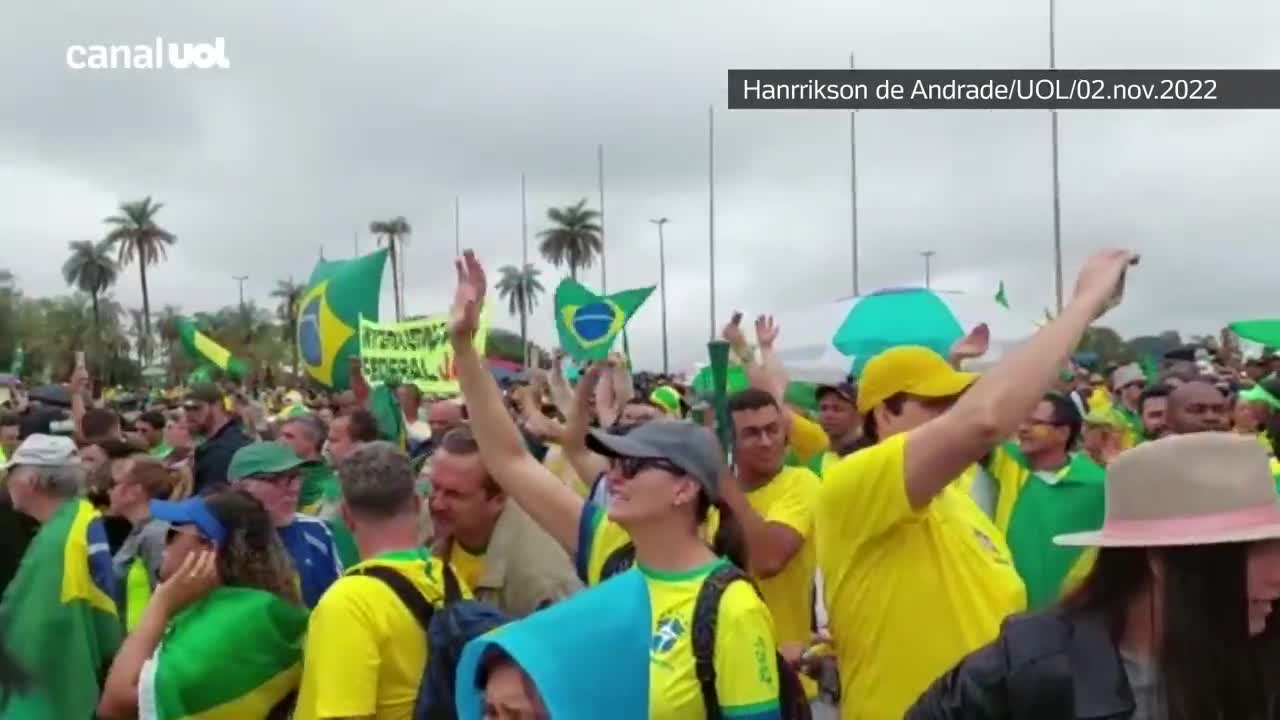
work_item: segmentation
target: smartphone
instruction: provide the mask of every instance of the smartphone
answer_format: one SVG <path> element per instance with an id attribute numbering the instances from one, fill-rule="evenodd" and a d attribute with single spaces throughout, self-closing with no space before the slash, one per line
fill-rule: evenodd
<path id="1" fill-rule="evenodd" d="M 1123 297 L 1127 276 L 1127 268 L 1122 273 L 1121 277 L 1117 285 L 1116 290 L 1111 299 L 1107 305 L 1107 311 L 1119 305 Z M 1130 267 L 1138 265 L 1140 256 L 1135 255 L 1129 262 Z"/>

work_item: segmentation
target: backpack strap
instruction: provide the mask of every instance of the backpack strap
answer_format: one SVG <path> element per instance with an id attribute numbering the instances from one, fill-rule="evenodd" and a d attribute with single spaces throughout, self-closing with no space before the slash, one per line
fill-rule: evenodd
<path id="1" fill-rule="evenodd" d="M 434 608 L 411 581 L 402 574 L 392 568 L 381 566 L 372 566 L 353 570 L 351 574 L 375 578 L 387 585 L 413 615 L 422 627 L 423 631 L 427 631 L 434 613 Z M 446 566 L 446 598 L 448 593 L 449 578 L 453 576 Z M 456 577 L 453 581 L 456 590 Z"/>
<path id="2" fill-rule="evenodd" d="M 696 597 L 692 620 L 692 648 L 695 661 L 695 674 L 701 689 L 707 720 L 719 720 L 721 714 L 716 687 L 715 646 L 720 600 L 730 584 L 739 580 L 752 581 L 741 569 L 730 563 L 725 563 L 711 572 L 701 586 Z"/>
<path id="3" fill-rule="evenodd" d="M 444 605 L 452 604 L 463 599 L 463 596 L 458 579 L 451 565 L 445 561 L 441 563 L 444 591 Z"/>
<path id="4" fill-rule="evenodd" d="M 634 565 L 635 557 L 635 547 L 631 542 L 627 542 L 608 555 L 602 565 L 600 581 L 602 582 L 629 569 Z M 583 576 L 582 581 L 586 583 L 588 579 Z"/>

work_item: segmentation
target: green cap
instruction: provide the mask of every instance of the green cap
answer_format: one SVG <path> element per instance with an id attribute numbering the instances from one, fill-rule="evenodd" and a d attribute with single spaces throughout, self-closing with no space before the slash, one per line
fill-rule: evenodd
<path id="1" fill-rule="evenodd" d="M 1274 410 L 1280 410 L 1280 400 L 1273 395 L 1265 388 L 1261 385 L 1254 385 L 1254 386 L 1239 393 L 1239 399 L 1251 402 L 1256 402 L 1266 405 Z"/>
<path id="2" fill-rule="evenodd" d="M 241 448 L 234 454 L 228 468 L 228 479 L 232 482 L 259 475 L 273 475 L 313 465 L 315 461 L 305 461 L 298 457 L 291 448 L 284 444 L 272 442 L 256 442 Z"/>
<path id="3" fill-rule="evenodd" d="M 664 385 L 656 388 L 649 396 L 649 400 L 663 408 L 668 414 L 677 417 L 681 416 L 681 397 L 679 391 L 670 386 Z"/>

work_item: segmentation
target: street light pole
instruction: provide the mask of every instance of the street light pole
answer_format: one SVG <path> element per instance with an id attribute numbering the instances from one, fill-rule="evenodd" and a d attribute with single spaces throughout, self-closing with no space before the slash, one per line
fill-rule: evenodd
<path id="1" fill-rule="evenodd" d="M 715 199 L 714 176 L 715 172 L 714 149 L 714 105 L 709 105 L 708 110 L 708 181 L 709 185 L 708 206 L 709 254 L 710 265 L 709 272 L 710 339 L 715 340 L 717 319 L 716 315 L 715 252 Z"/>
<path id="2" fill-rule="evenodd" d="M 655 219 L 649 221 L 657 226 L 659 243 L 660 281 L 661 325 L 662 341 L 663 371 L 664 375 L 669 373 L 668 333 L 667 320 L 667 301 L 665 277 L 665 247 L 663 227 L 670 220 L 666 217 Z"/>
<path id="3" fill-rule="evenodd" d="M 857 296 L 860 292 L 859 279 L 859 258 L 858 229 L 857 174 L 856 139 L 856 111 L 850 111 L 850 127 L 851 199 L 851 225 L 852 287 L 853 295 Z M 854 54 L 850 52 L 850 69 L 854 69 Z"/>
<path id="4" fill-rule="evenodd" d="M 935 251 L 927 250 L 920 253 L 924 259 L 924 281 L 926 290 L 931 288 L 931 259 L 936 253 Z"/>
<path id="5" fill-rule="evenodd" d="M 239 284 L 239 309 L 243 315 L 245 309 L 244 298 L 244 284 L 250 276 L 245 275 L 243 276 L 232 276 Z"/>
<path id="6" fill-rule="evenodd" d="M 1061 227 L 1059 152 L 1059 117 L 1056 109 L 1051 109 L 1052 155 L 1052 163 L 1053 183 L 1052 187 L 1053 203 L 1053 236 L 1056 308 L 1059 315 L 1062 311 L 1064 301 L 1063 284 Z M 1051 70 L 1056 70 L 1055 17 L 1056 13 L 1055 0 L 1049 0 L 1049 56 Z"/>

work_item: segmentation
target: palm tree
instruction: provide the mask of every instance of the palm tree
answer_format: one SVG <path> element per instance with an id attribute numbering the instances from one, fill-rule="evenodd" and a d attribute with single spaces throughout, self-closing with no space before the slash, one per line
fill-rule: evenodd
<path id="1" fill-rule="evenodd" d="M 163 203 L 154 203 L 149 196 L 140 201 L 126 202 L 120 205 L 119 214 L 106 218 L 104 222 L 111 228 L 106 237 L 107 242 L 118 245 L 120 266 L 126 266 L 137 257 L 142 289 L 142 317 L 144 325 L 143 342 L 150 343 L 150 308 L 147 284 L 146 267 L 166 258 L 166 247 L 175 244 L 177 237 L 155 223 L 155 216 L 164 207 Z M 145 344 L 140 349 L 144 366 L 149 352 L 149 344 Z"/>
<path id="2" fill-rule="evenodd" d="M 412 231 L 410 224 L 403 216 L 398 216 L 389 220 L 381 221 L 371 221 L 370 226 L 370 232 L 376 236 L 379 247 L 385 241 L 389 250 L 392 266 L 395 301 L 395 316 L 397 321 L 402 320 L 402 278 L 400 274 L 400 266 L 403 260 L 402 253 L 403 247 Z"/>
<path id="3" fill-rule="evenodd" d="M 538 278 L 542 271 L 530 264 L 525 264 L 522 270 L 510 265 L 500 268 L 501 277 L 495 286 L 500 298 L 508 301 L 510 314 L 519 315 L 521 331 L 521 347 L 527 348 L 527 319 L 538 303 L 538 296 L 544 293 L 545 289 Z M 526 361 L 528 356 L 526 349 L 521 351 Z"/>
<path id="4" fill-rule="evenodd" d="M 100 295 L 117 282 L 118 274 L 118 265 L 109 253 L 112 249 L 110 241 L 104 240 L 96 242 L 84 240 L 69 243 L 71 254 L 62 267 L 62 274 L 67 284 L 90 295 L 96 336 L 101 340 L 101 318 L 99 302 Z"/>
<path id="5" fill-rule="evenodd" d="M 130 328 L 128 332 L 135 340 L 135 347 L 137 351 L 139 364 L 145 366 L 147 361 L 145 354 L 149 345 L 150 321 L 144 310 L 133 308 L 128 310 L 130 321 Z"/>
<path id="6" fill-rule="evenodd" d="M 591 267 L 595 259 L 603 250 L 601 235 L 602 229 L 598 223 L 599 212 L 585 207 L 585 198 L 575 205 L 548 209 L 547 216 L 554 226 L 538 233 L 542 239 L 539 249 L 544 258 L 556 267 L 568 266 L 571 278 L 576 279 L 579 270 Z"/>
<path id="7" fill-rule="evenodd" d="M 292 347 L 292 372 L 296 379 L 299 372 L 299 353 L 296 339 L 299 304 L 306 289 L 304 285 L 296 284 L 291 277 L 285 280 L 278 280 L 276 289 L 270 295 L 281 300 L 280 304 L 277 308 L 277 318 L 281 321 L 282 339 Z"/>
<path id="8" fill-rule="evenodd" d="M 165 348 L 168 363 L 170 382 L 176 384 L 178 378 L 175 358 L 175 348 L 180 339 L 179 321 L 182 317 L 180 307 L 167 303 L 161 310 L 157 317 L 157 332 Z"/>

